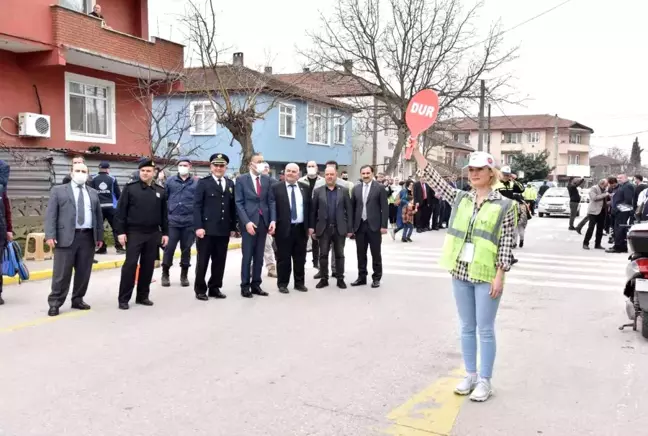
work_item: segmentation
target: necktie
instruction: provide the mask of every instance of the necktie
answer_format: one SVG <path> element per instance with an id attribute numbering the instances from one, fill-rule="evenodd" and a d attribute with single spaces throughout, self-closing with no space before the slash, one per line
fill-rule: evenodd
<path id="1" fill-rule="evenodd" d="M 426 200 L 427 198 L 427 192 L 426 185 L 424 184 L 422 184 L 423 195 L 423 199 Z"/>
<path id="2" fill-rule="evenodd" d="M 256 176 L 256 185 L 257 195 L 260 199 L 261 195 L 261 190 L 260 177 L 258 176 Z M 262 209 L 260 206 L 259 211 L 259 215 L 263 215 Z"/>
<path id="3" fill-rule="evenodd" d="M 222 179 L 221 178 L 217 178 L 217 183 L 219 187 L 219 189 L 220 187 L 222 191 L 223 190 L 222 181 Z"/>
<path id="4" fill-rule="evenodd" d="M 295 189 L 295 185 L 289 185 L 291 188 L 291 221 L 295 221 L 297 220 L 296 199 Z"/>
<path id="5" fill-rule="evenodd" d="M 366 221 L 367 220 L 367 216 L 366 205 L 368 194 L 369 189 L 369 185 L 365 183 L 363 185 L 363 206 L 361 219 Z"/>
<path id="6" fill-rule="evenodd" d="M 77 203 L 77 224 L 80 226 L 84 224 L 85 220 L 85 203 L 83 189 L 83 185 L 77 185 L 79 189 L 79 193 Z"/>

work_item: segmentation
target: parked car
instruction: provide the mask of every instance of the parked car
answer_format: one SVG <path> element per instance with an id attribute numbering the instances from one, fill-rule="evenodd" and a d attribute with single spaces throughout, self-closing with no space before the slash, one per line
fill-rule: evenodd
<path id="1" fill-rule="evenodd" d="M 590 201 L 589 196 L 590 188 L 579 188 L 579 192 L 581 197 L 581 203 L 589 203 Z"/>
<path id="2" fill-rule="evenodd" d="M 547 190 L 539 202 L 537 210 L 540 217 L 554 215 L 559 215 L 570 216 L 570 200 L 567 188 L 561 187 L 552 187 Z M 578 207 L 578 211 L 580 214 L 580 204 Z"/>

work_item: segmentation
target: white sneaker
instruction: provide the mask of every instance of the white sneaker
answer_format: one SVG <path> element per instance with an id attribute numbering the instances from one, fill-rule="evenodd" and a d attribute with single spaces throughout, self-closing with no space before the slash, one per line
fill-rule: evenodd
<path id="1" fill-rule="evenodd" d="M 477 384 L 469 398 L 473 401 L 479 402 L 483 402 L 489 399 L 493 392 L 490 381 L 487 379 L 480 378 Z"/>
<path id="2" fill-rule="evenodd" d="M 459 395 L 468 395 L 474 390 L 477 385 L 478 381 L 477 375 L 467 375 L 455 388 L 454 392 Z"/>

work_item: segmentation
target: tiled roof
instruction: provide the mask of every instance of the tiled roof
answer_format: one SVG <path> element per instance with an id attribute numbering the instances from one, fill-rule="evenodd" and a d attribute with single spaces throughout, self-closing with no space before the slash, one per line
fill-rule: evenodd
<path id="1" fill-rule="evenodd" d="M 287 74 L 276 74 L 272 76 L 288 83 L 294 83 L 301 87 L 314 93 L 330 97 L 352 97 L 369 96 L 379 94 L 381 91 L 379 87 L 359 77 L 347 73 L 335 71 L 316 71 L 312 72 L 307 72 Z"/>
<path id="2" fill-rule="evenodd" d="M 261 73 L 246 67 L 230 65 L 216 66 L 216 73 L 210 68 L 190 68 L 185 70 L 185 91 L 190 92 L 203 92 L 207 90 L 218 90 L 222 88 L 231 92 L 264 92 L 275 95 L 281 95 L 309 101 L 313 101 L 349 111 L 355 109 L 351 106 L 322 94 L 316 93 L 300 86 L 297 80 L 291 81 L 280 80 L 272 75 Z"/>
<path id="3" fill-rule="evenodd" d="M 491 117 L 490 126 L 491 130 L 522 130 L 545 129 L 555 128 L 555 118 L 553 115 L 545 114 L 543 115 L 525 115 L 499 116 Z M 479 129 L 478 123 L 476 119 L 468 118 L 457 118 L 444 121 L 443 125 L 446 130 L 455 131 L 473 131 Z M 588 130 L 591 133 L 595 132 L 591 128 L 572 120 L 558 118 L 558 128 L 571 128 Z"/>
<path id="4" fill-rule="evenodd" d="M 431 138 L 435 141 L 442 143 L 444 147 L 466 151 L 474 153 L 475 149 L 469 145 L 460 143 L 448 137 L 437 132 L 428 132 L 426 135 Z"/>
<path id="5" fill-rule="evenodd" d="M 622 165 L 622 162 L 609 156 L 603 155 L 596 155 L 598 156 L 594 156 L 589 159 L 589 165 L 592 166 L 597 166 L 618 165 Z"/>

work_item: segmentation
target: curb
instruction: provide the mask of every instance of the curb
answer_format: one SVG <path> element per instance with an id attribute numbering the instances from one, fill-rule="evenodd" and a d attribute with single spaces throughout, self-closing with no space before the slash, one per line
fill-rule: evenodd
<path id="1" fill-rule="evenodd" d="M 124 262 L 124 259 L 113 261 L 105 261 L 94 264 L 92 270 L 94 271 L 114 269 L 121 268 Z M 46 280 L 51 278 L 53 274 L 53 269 L 46 269 L 48 270 L 31 271 L 29 281 L 33 281 Z M 3 276 L 3 285 L 19 284 L 18 276 L 11 277 Z M 229 242 L 228 250 L 238 249 L 241 248 L 241 242 Z M 179 251 L 175 251 L 174 258 L 179 258 L 181 255 Z M 194 247 L 191 252 L 192 256 L 197 254 L 197 251 Z M 159 261 L 156 261 L 156 268 L 159 267 Z"/>

